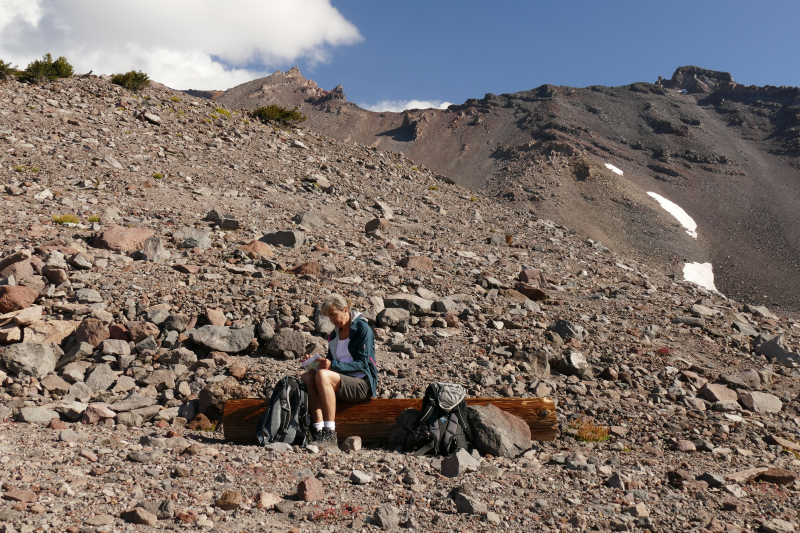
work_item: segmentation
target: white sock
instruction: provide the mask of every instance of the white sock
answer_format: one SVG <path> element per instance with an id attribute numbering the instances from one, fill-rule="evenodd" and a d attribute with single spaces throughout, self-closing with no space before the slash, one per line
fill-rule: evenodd
<path id="1" fill-rule="evenodd" d="M 324 423 L 322 422 L 315 422 L 317 423 L 313 423 L 313 426 L 316 431 L 320 431 L 324 427 Z"/>
<path id="2" fill-rule="evenodd" d="M 335 429 L 336 425 L 334 421 L 325 421 L 324 423 L 324 427 L 331 430 L 331 431 L 335 431 Z"/>

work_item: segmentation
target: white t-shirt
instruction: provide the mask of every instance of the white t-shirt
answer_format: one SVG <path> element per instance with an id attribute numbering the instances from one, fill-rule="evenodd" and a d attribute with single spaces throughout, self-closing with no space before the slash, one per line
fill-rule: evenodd
<path id="1" fill-rule="evenodd" d="M 352 363 L 354 360 L 352 356 L 348 350 L 349 342 L 349 338 L 345 339 L 339 338 L 337 344 L 336 351 L 333 357 L 339 362 L 348 363 Z M 362 378 L 366 377 L 366 373 L 360 372 L 359 373 L 349 374 L 351 377 Z"/>

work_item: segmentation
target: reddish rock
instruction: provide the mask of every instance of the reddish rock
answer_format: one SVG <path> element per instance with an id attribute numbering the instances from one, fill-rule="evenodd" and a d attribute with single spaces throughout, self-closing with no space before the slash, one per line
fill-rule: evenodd
<path id="1" fill-rule="evenodd" d="M 154 231 L 149 229 L 141 228 L 131 228 L 115 225 L 111 225 L 97 234 L 94 239 L 94 246 L 98 248 L 103 248 L 114 251 L 121 252 L 127 252 L 139 250 L 147 239 L 154 236 Z"/>
<path id="2" fill-rule="evenodd" d="M 696 452 L 696 447 L 691 441 L 685 440 L 678 440 L 673 447 L 674 450 L 684 452 Z"/>
<path id="3" fill-rule="evenodd" d="M 140 322 L 131 322 L 126 325 L 130 336 L 133 342 L 137 344 L 149 336 L 158 337 L 160 333 L 158 326 L 152 323 L 138 321 Z"/>
<path id="4" fill-rule="evenodd" d="M 790 485 L 797 479 L 797 475 L 790 470 L 776 467 L 770 467 L 756 477 L 756 481 L 778 484 L 779 485 Z"/>
<path id="5" fill-rule="evenodd" d="M 213 309 L 207 308 L 205 311 L 205 317 L 209 324 L 216 326 L 224 326 L 227 321 L 227 318 L 224 313 L 222 309 Z"/>
<path id="6" fill-rule="evenodd" d="M 192 421 L 188 423 L 186 427 L 191 430 L 198 431 L 207 431 L 212 429 L 215 425 L 203 414 L 198 414 Z"/>
<path id="7" fill-rule="evenodd" d="M 257 494 L 254 498 L 256 502 L 256 507 L 259 509 L 270 509 L 282 501 L 282 498 L 273 493 L 267 492 L 262 492 Z"/>
<path id="8" fill-rule="evenodd" d="M 14 279 L 19 282 L 35 273 L 29 259 L 30 256 L 25 257 L 25 254 L 21 253 L 14 254 L 0 263 L 0 278 L 6 278 L 10 276 L 14 276 Z M 15 259 L 17 261 L 10 261 Z"/>
<path id="9" fill-rule="evenodd" d="M 273 256 L 274 254 L 273 250 L 271 246 L 259 240 L 253 240 L 248 243 L 238 248 L 243 251 L 250 259 L 255 260 L 261 258 L 268 258 Z"/>
<path id="10" fill-rule="evenodd" d="M 433 265 L 432 261 L 429 257 L 421 256 L 409 256 L 402 259 L 398 262 L 398 265 L 404 268 L 421 271 L 433 271 Z"/>
<path id="11" fill-rule="evenodd" d="M 547 293 L 542 289 L 533 285 L 527 283 L 521 282 L 517 282 L 515 285 L 515 289 L 519 292 L 526 296 L 527 298 L 535 301 L 539 301 L 547 299 Z"/>
<path id="12" fill-rule="evenodd" d="M 320 265 L 316 262 L 308 262 L 298 266 L 290 271 L 297 276 L 306 275 L 306 274 L 310 275 L 319 276 L 321 272 Z"/>
<path id="13" fill-rule="evenodd" d="M 212 352 L 209 354 L 217 366 L 223 367 L 227 367 L 231 365 L 233 361 L 232 357 L 228 354 L 224 352 Z"/>
<path id="14" fill-rule="evenodd" d="M 191 509 L 186 509 L 177 514 L 177 517 L 180 522 L 184 524 L 191 524 L 195 523 L 198 519 L 199 514 L 197 510 Z"/>
<path id="15" fill-rule="evenodd" d="M 45 265 L 42 269 L 42 274 L 47 278 L 49 282 L 55 285 L 60 285 L 68 280 L 68 273 L 63 269 L 55 266 Z"/>
<path id="16" fill-rule="evenodd" d="M 84 342 L 90 344 L 95 347 L 97 347 L 105 340 L 110 338 L 110 333 L 108 328 L 100 320 L 91 318 L 84 320 L 75 332 L 77 342 Z"/>
<path id="17" fill-rule="evenodd" d="M 68 427 L 64 422 L 59 419 L 61 418 L 53 418 L 49 424 L 48 427 L 50 429 L 59 430 L 63 430 L 68 428 Z"/>
<path id="18" fill-rule="evenodd" d="M 737 393 L 724 385 L 720 384 L 705 383 L 698 392 L 700 394 L 707 400 L 713 403 L 718 402 L 737 401 L 738 397 Z"/>
<path id="19" fill-rule="evenodd" d="M 533 269 L 531 270 L 524 270 L 519 273 L 518 278 L 520 282 L 526 283 L 536 288 L 545 289 L 549 288 L 549 285 L 546 280 L 542 271 L 538 269 Z"/>
<path id="20" fill-rule="evenodd" d="M 37 496 L 33 491 L 29 490 L 11 490 L 2 495 L 5 500 L 21 502 L 26 503 L 32 503 L 37 500 Z"/>
<path id="21" fill-rule="evenodd" d="M 375 231 L 388 232 L 391 227 L 391 222 L 384 218 L 376 218 L 366 223 L 365 228 L 365 232 L 369 233 Z"/>
<path id="22" fill-rule="evenodd" d="M 122 517 L 126 522 L 139 525 L 155 526 L 158 521 L 157 516 L 140 507 L 139 507 L 122 512 Z"/>
<path id="23" fill-rule="evenodd" d="M 8 313 L 30 307 L 38 297 L 38 293 L 34 290 L 25 286 L 14 286 L 4 285 L 0 287 L 0 313 Z"/>
<path id="24" fill-rule="evenodd" d="M 109 327 L 109 338 L 117 340 L 122 340 L 128 342 L 131 340 L 127 327 L 119 324 L 116 324 Z"/>
<path id="25" fill-rule="evenodd" d="M 104 406 L 99 404 L 89 404 L 85 410 L 81 419 L 81 423 L 93 425 L 104 419 L 112 419 L 116 416 L 115 412 Z"/>
<path id="26" fill-rule="evenodd" d="M 229 368 L 229 372 L 231 376 L 232 376 L 238 380 L 243 380 L 247 372 L 248 368 L 246 365 L 240 363 L 236 363 Z"/>
<path id="27" fill-rule="evenodd" d="M 299 483 L 297 491 L 297 499 L 303 501 L 310 502 L 323 500 L 325 497 L 324 489 L 321 481 L 313 477 L 308 477 Z"/>
<path id="28" fill-rule="evenodd" d="M 195 265 L 176 265 L 172 267 L 178 271 L 182 273 L 189 274 L 196 274 L 200 272 L 200 267 Z"/>
<path id="29" fill-rule="evenodd" d="M 224 510 L 232 510 L 237 509 L 243 504 L 243 497 L 241 493 L 237 491 L 225 491 L 215 502 L 216 506 Z"/>

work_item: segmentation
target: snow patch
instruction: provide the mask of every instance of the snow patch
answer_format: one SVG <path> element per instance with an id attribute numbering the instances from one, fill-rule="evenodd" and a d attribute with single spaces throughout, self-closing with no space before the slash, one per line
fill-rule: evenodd
<path id="1" fill-rule="evenodd" d="M 696 283 L 700 286 L 710 290 L 717 291 L 714 281 L 714 277 L 712 265 L 711 263 L 686 263 L 683 270 L 684 280 Z"/>
<path id="2" fill-rule="evenodd" d="M 615 166 L 605 162 L 604 166 L 608 169 L 617 174 L 621 176 L 623 175 L 623 171 L 618 168 Z"/>
<path id="3" fill-rule="evenodd" d="M 667 199 L 653 192 L 648 192 L 647 194 L 656 200 L 660 205 L 664 209 L 668 212 L 686 229 L 686 233 L 696 239 L 697 237 L 697 225 L 695 222 L 681 207 Z"/>

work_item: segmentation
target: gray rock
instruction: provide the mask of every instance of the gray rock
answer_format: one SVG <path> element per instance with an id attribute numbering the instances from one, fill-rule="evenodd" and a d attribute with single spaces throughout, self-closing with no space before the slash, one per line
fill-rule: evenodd
<path id="1" fill-rule="evenodd" d="M 116 401 L 108 407 L 115 412 L 119 413 L 131 411 L 154 405 L 157 403 L 156 399 L 141 396 L 137 394 L 133 393 L 126 398 Z"/>
<path id="2" fill-rule="evenodd" d="M 251 325 L 236 329 L 225 326 L 217 326 L 207 325 L 200 328 L 193 330 L 190 336 L 192 341 L 206 348 L 211 351 L 219 351 L 229 353 L 235 353 L 240 352 L 249 346 L 254 336 L 255 327 Z"/>
<path id="3" fill-rule="evenodd" d="M 385 308 L 378 314 L 377 319 L 378 324 L 389 327 L 394 327 L 402 322 L 410 319 L 411 314 L 408 310 L 396 307 Z"/>
<path id="4" fill-rule="evenodd" d="M 160 237 L 152 237 L 145 240 L 142 251 L 142 255 L 145 261 L 149 261 L 158 264 L 166 263 L 171 258 L 171 253 L 167 250 L 166 250 Z"/>
<path id="5" fill-rule="evenodd" d="M 764 522 L 760 528 L 766 533 L 794 533 L 796 529 L 793 523 L 782 519 L 777 518 L 773 518 Z"/>
<path id="6" fill-rule="evenodd" d="M 103 302 L 103 299 L 99 292 L 93 289 L 84 288 L 78 290 L 75 294 L 75 298 L 81 303 L 99 303 Z"/>
<path id="7" fill-rule="evenodd" d="M 465 294 L 456 294 L 444 297 L 434 302 L 433 310 L 440 313 L 446 313 L 451 312 L 458 314 L 467 309 L 474 300 L 473 296 Z"/>
<path id="8" fill-rule="evenodd" d="M 78 400 L 76 401 L 88 402 L 91 398 L 94 392 L 92 389 L 83 382 L 76 382 L 70 386 L 68 393 L 64 396 L 64 401 L 68 402 Z"/>
<path id="9" fill-rule="evenodd" d="M 275 246 L 282 246 L 292 248 L 300 248 L 305 242 L 305 233 L 296 229 L 291 231 L 277 231 L 268 233 L 262 236 L 259 240 L 268 244 Z"/>
<path id="10" fill-rule="evenodd" d="M 145 317 L 147 321 L 159 326 L 164 323 L 170 314 L 168 310 L 162 309 L 155 309 L 146 313 Z"/>
<path id="11" fill-rule="evenodd" d="M 795 364 L 800 365 L 800 354 L 790 351 L 784 343 L 783 335 L 780 335 L 772 339 L 757 345 L 755 349 L 756 353 L 764 355 L 771 360 L 776 360 L 781 364 L 787 367 L 792 368 Z"/>
<path id="12" fill-rule="evenodd" d="M 18 421 L 28 423 L 43 425 L 48 425 L 53 418 L 60 418 L 57 412 L 49 409 L 34 407 L 22 407 L 18 414 Z"/>
<path id="13" fill-rule="evenodd" d="M 741 371 L 722 375 L 720 379 L 727 384 L 735 388 L 754 389 L 760 388 L 761 384 L 761 379 L 758 372 L 753 369 L 748 369 L 750 370 Z"/>
<path id="14" fill-rule="evenodd" d="M 474 472 L 478 471 L 480 464 L 467 450 L 459 449 L 456 452 L 441 460 L 441 474 L 450 478 L 455 478 L 467 472 Z"/>
<path id="15" fill-rule="evenodd" d="M 511 414 L 501 410 L 492 404 L 482 406 L 468 406 L 468 422 L 471 427 L 476 448 L 483 454 L 490 454 L 496 457 L 517 457 L 532 447 L 531 435 L 529 426 L 525 421 Z"/>
<path id="16" fill-rule="evenodd" d="M 184 332 L 191 320 L 190 316 L 186 314 L 170 314 L 164 321 L 162 325 L 164 330 L 171 331 Z"/>
<path id="17" fill-rule="evenodd" d="M 159 359 L 159 363 L 163 365 L 178 365 L 178 364 L 190 367 L 196 363 L 198 359 L 195 353 L 185 348 L 177 348 L 179 349 L 172 350 L 163 355 Z"/>
<path id="18" fill-rule="evenodd" d="M 129 427 L 140 427 L 144 422 L 144 418 L 137 413 L 131 411 L 129 412 L 123 412 L 118 414 L 115 419 L 118 425 L 123 425 Z"/>
<path id="19" fill-rule="evenodd" d="M 375 511 L 373 518 L 376 525 L 388 530 L 396 529 L 399 525 L 400 521 L 400 514 L 399 509 L 389 504 L 385 504 L 379 506 Z"/>
<path id="20" fill-rule="evenodd" d="M 140 354 L 146 351 L 157 351 L 158 347 L 157 343 L 152 335 L 148 335 L 135 346 L 135 350 Z"/>
<path id="21" fill-rule="evenodd" d="M 6 421 L 10 419 L 13 413 L 11 409 L 4 405 L 0 404 L 0 422 L 2 422 Z"/>
<path id="22" fill-rule="evenodd" d="M 572 322 L 564 320 L 557 320 L 550 326 L 550 330 L 558 334 L 563 339 L 573 338 L 582 343 L 585 337 L 584 328 L 581 326 Z"/>
<path id="23" fill-rule="evenodd" d="M 76 345 L 66 354 L 61 357 L 58 361 L 56 368 L 61 368 L 69 364 L 77 361 L 81 361 L 91 356 L 94 351 L 94 346 L 88 343 L 83 342 Z"/>
<path id="24" fill-rule="evenodd" d="M 269 443 L 264 445 L 264 449 L 270 451 L 279 452 L 284 453 L 292 451 L 292 447 L 289 443 L 277 442 L 275 443 Z"/>
<path id="25" fill-rule="evenodd" d="M 364 485 L 368 484 L 372 482 L 372 477 L 363 472 L 359 470 L 353 470 L 350 476 L 350 481 L 355 485 Z"/>
<path id="26" fill-rule="evenodd" d="M 726 484 L 724 477 L 719 475 L 709 473 L 705 473 L 695 478 L 699 481 L 703 481 L 707 482 L 710 488 L 720 488 Z"/>
<path id="27" fill-rule="evenodd" d="M 59 403 L 54 409 L 69 421 L 76 421 L 81 418 L 88 405 L 86 403 L 75 401 L 65 401 Z"/>
<path id="28" fill-rule="evenodd" d="M 154 114 L 147 112 L 146 112 L 142 115 L 144 119 L 152 124 L 157 125 L 161 124 L 161 118 L 158 116 Z"/>
<path id="29" fill-rule="evenodd" d="M 754 337 L 758 336 L 758 331 L 750 325 L 746 323 L 737 321 L 732 324 L 733 329 L 737 330 L 743 335 Z"/>
<path id="30" fill-rule="evenodd" d="M 129 343 L 125 341 L 116 339 L 105 339 L 101 345 L 103 355 L 130 355 L 131 352 Z"/>
<path id="31" fill-rule="evenodd" d="M 738 393 L 739 402 L 746 408 L 751 411 L 759 413 L 777 413 L 781 412 L 783 404 L 779 398 L 771 394 L 754 391 L 744 391 L 740 390 Z"/>
<path id="32" fill-rule="evenodd" d="M 581 377 L 585 376 L 589 370 L 589 366 L 585 357 L 581 352 L 571 351 L 560 359 L 557 365 L 557 370 L 563 374 Z"/>
<path id="33" fill-rule="evenodd" d="M 456 505 L 456 509 L 458 513 L 473 514 L 479 514 L 487 512 L 487 505 L 476 496 L 471 494 L 469 495 L 459 491 L 454 500 Z"/>
<path id="34" fill-rule="evenodd" d="M 275 357 L 284 357 L 288 354 L 293 354 L 295 358 L 299 357 L 305 353 L 306 343 L 305 336 L 302 332 L 287 328 L 283 328 L 276 333 L 273 338 L 268 341 L 265 347 L 266 354 Z"/>
<path id="35" fill-rule="evenodd" d="M 327 316 L 322 315 L 318 310 L 313 317 L 316 332 L 321 334 L 327 337 L 327 335 L 333 332 L 336 329 Z"/>
<path id="36" fill-rule="evenodd" d="M 172 237 L 177 244 L 179 248 L 209 248 L 212 243 L 210 236 L 206 230 L 199 228 L 184 228 L 174 232 Z"/>
<path id="37" fill-rule="evenodd" d="M 292 219 L 296 224 L 311 227 L 320 227 L 324 226 L 324 223 L 320 217 L 315 214 L 308 211 L 305 211 L 298 214 Z"/>
<path id="38" fill-rule="evenodd" d="M 428 315 L 432 310 L 435 302 L 412 294 L 398 293 L 384 298 L 384 308 L 397 308 L 404 309 L 415 315 Z"/>
<path id="39" fill-rule="evenodd" d="M 52 347 L 48 344 L 36 343 L 13 344 L 4 350 L 3 359 L 8 370 L 15 375 L 32 376 L 38 378 L 42 378 L 54 370 L 56 365 L 57 359 Z"/>
<path id="40" fill-rule="evenodd" d="M 104 391 L 111 387 L 116 381 L 116 375 L 108 364 L 100 364 L 91 372 L 85 382 L 85 384 L 95 392 L 99 392 Z"/>
<path id="41" fill-rule="evenodd" d="M 196 399 L 182 404 L 179 408 L 178 416 L 179 416 L 187 420 L 187 422 L 191 422 L 199 413 L 199 400 Z"/>
<path id="42" fill-rule="evenodd" d="M 272 327 L 265 317 L 259 324 L 257 328 L 258 337 L 261 341 L 266 343 L 274 337 L 275 333 Z"/>

